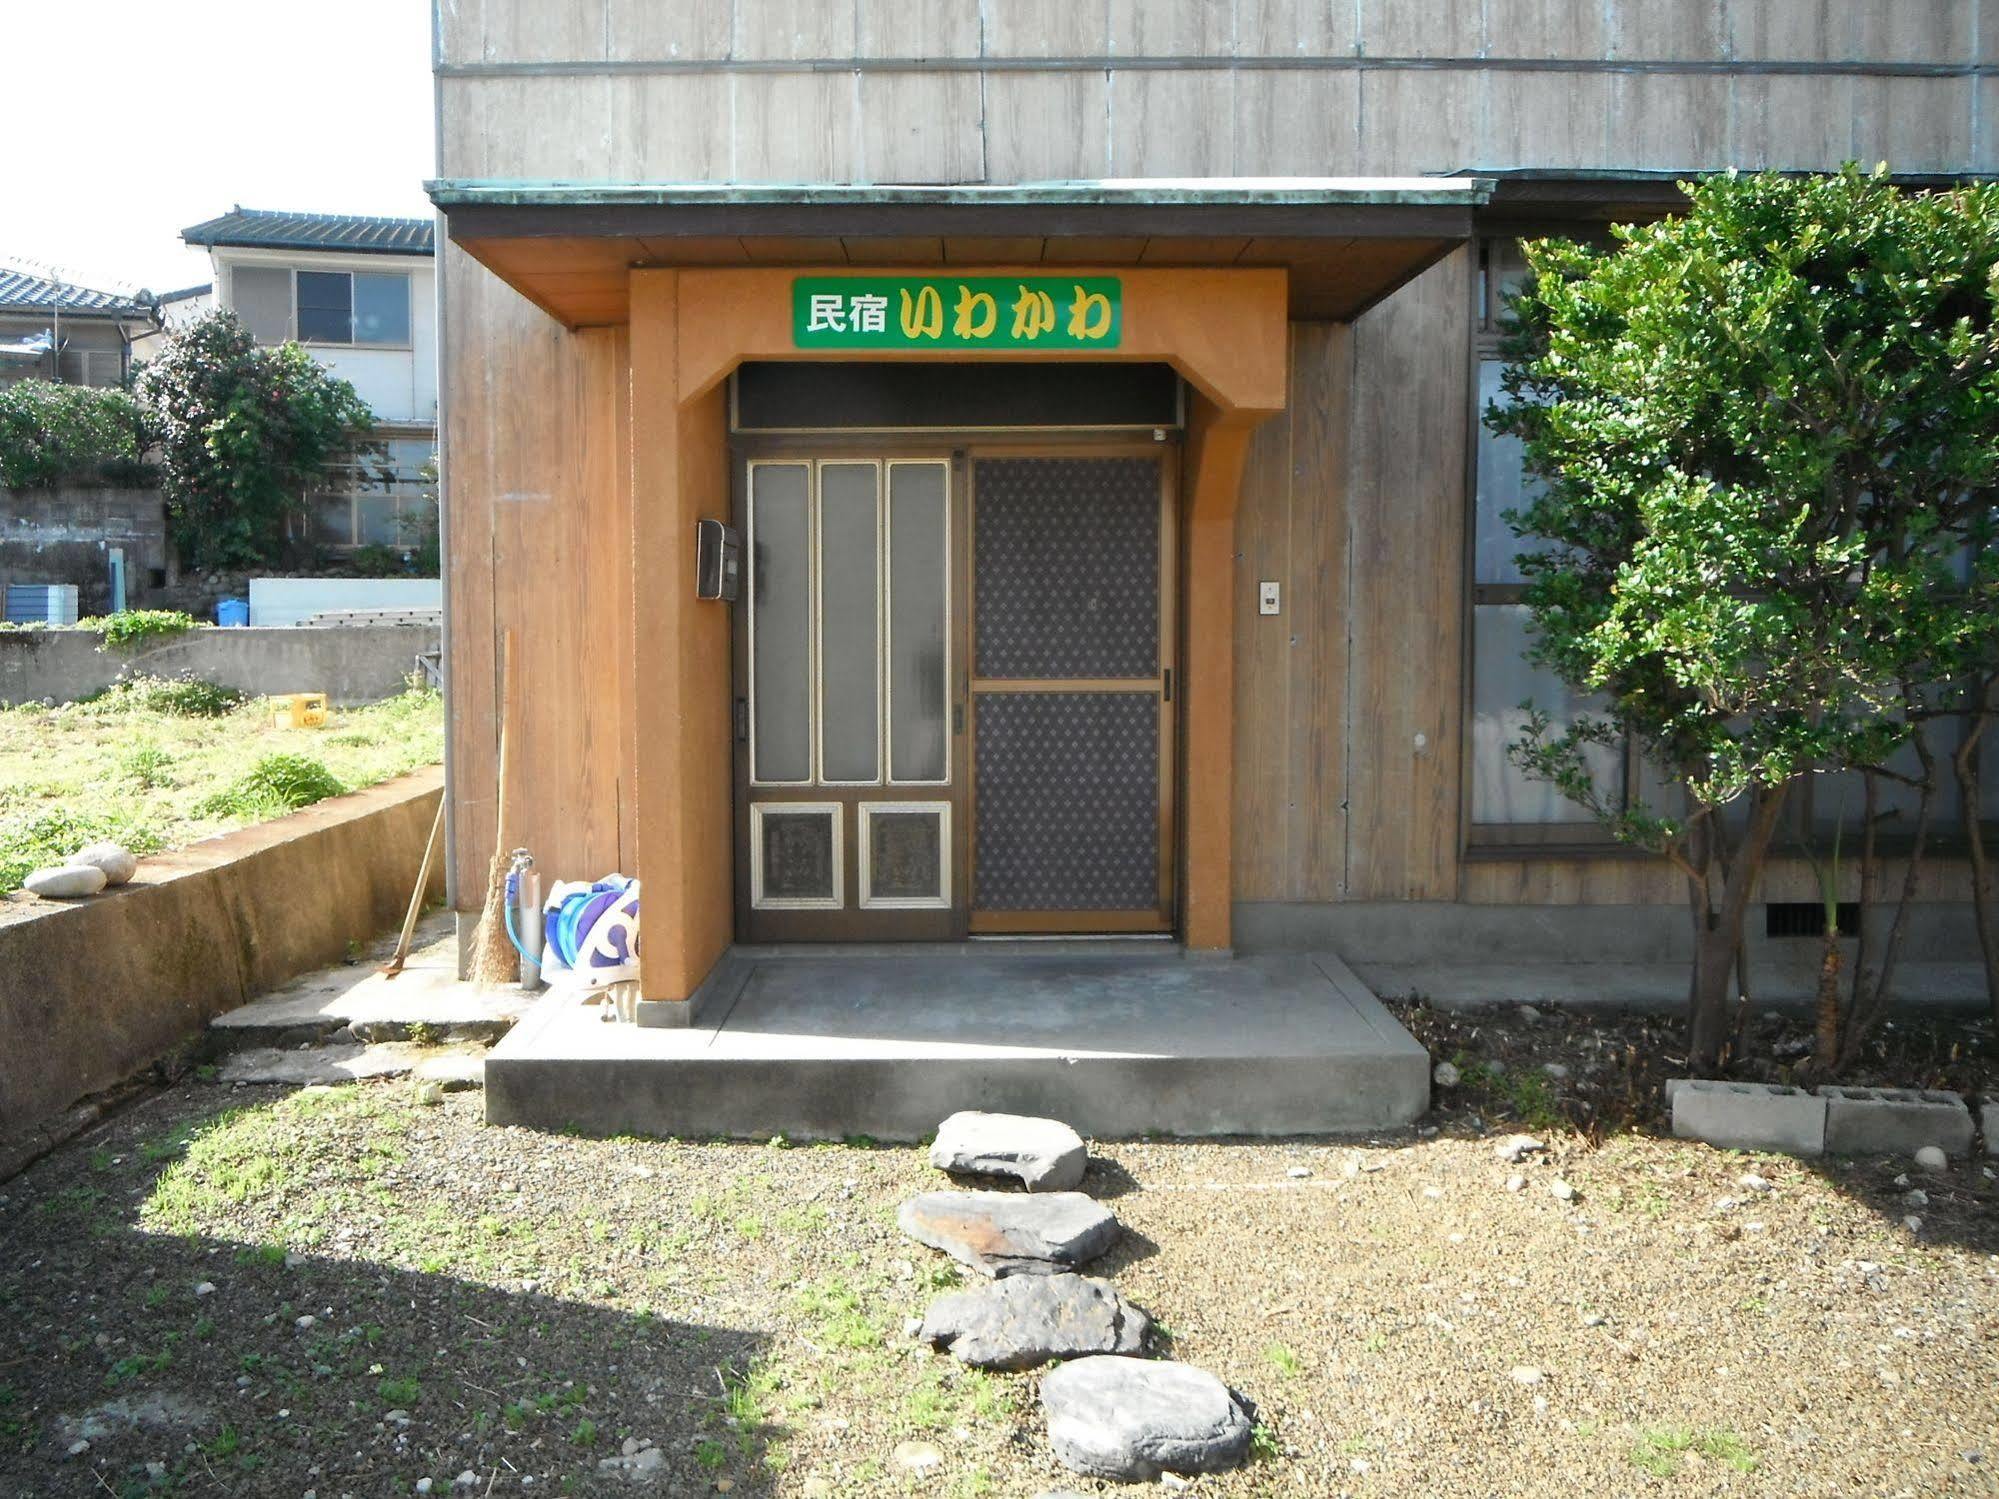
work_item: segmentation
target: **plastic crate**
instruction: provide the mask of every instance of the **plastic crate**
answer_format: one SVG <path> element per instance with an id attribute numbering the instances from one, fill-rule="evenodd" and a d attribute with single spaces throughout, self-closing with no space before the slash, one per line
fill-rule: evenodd
<path id="1" fill-rule="evenodd" d="M 294 693 L 274 697 L 274 726 L 278 728 L 304 728 L 324 726 L 328 720 L 328 705 L 325 693 Z"/>

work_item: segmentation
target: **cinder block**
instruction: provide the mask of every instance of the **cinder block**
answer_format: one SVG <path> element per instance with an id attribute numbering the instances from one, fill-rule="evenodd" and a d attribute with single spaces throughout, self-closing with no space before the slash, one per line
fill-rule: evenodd
<path id="1" fill-rule="evenodd" d="M 1938 1090 L 1884 1089 L 1827 1085 L 1818 1091 L 1827 1103 L 1826 1148 L 1829 1153 L 1911 1155 L 1924 1146 L 1937 1146 L 1953 1157 L 1968 1154 L 1975 1130 L 1968 1108 L 1960 1094 Z"/>
<path id="2" fill-rule="evenodd" d="M 1999 1158 L 1999 1101 L 1988 1101 L 1981 1106 L 1981 1130 L 1983 1135 L 1985 1151 L 1988 1157 Z"/>
<path id="3" fill-rule="evenodd" d="M 1827 1101 L 1800 1088 L 1769 1084 L 1687 1079 L 1669 1085 L 1675 1136 L 1700 1140 L 1724 1148 L 1771 1150 L 1802 1156 L 1821 1156 L 1827 1148 Z"/>

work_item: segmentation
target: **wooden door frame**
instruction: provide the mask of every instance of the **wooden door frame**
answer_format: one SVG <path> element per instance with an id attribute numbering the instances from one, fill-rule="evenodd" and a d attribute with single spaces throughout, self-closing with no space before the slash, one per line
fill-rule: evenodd
<path id="1" fill-rule="evenodd" d="M 967 759 L 965 852 L 968 925 L 971 935 L 1144 933 L 1173 934 L 1178 926 L 1176 875 L 1179 865 L 1177 818 L 1179 715 L 1177 689 L 1180 567 L 1178 477 L 1182 455 L 1178 431 L 1147 439 L 1124 436 L 1088 438 L 1054 433 L 1042 441 L 1016 436 L 968 445 L 965 455 L 965 636 L 962 668 L 965 682 Z M 1152 910 L 978 912 L 972 905 L 976 894 L 977 758 L 971 747 L 975 743 L 978 692 L 1057 691 L 1065 687 L 1137 691 L 1146 679 L 1034 679 L 1034 687 L 1017 687 L 1000 678 L 985 686 L 976 675 L 976 631 L 972 571 L 976 534 L 976 465 L 990 458 L 1145 458 L 1159 462 L 1159 506 L 1158 607 L 1159 673 L 1150 681 L 1159 703 L 1157 792 L 1158 804 L 1157 906 Z"/>

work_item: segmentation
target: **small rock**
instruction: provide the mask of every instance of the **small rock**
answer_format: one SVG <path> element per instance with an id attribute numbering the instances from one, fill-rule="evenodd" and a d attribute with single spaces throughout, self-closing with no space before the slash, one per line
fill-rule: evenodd
<path id="1" fill-rule="evenodd" d="M 1436 1086 L 1447 1088 L 1459 1086 L 1461 1079 L 1460 1069 L 1448 1061 L 1438 1062 L 1433 1070 L 1433 1080 Z"/>
<path id="2" fill-rule="evenodd" d="M 1517 1018 L 1522 1022 L 1528 1024 L 1538 1023 L 1543 1017 L 1542 1012 L 1530 1004 L 1523 1003 L 1517 1007 L 1516 1012 Z"/>
<path id="3" fill-rule="evenodd" d="M 86 1439 L 78 1439 L 70 1444 L 67 1450 L 67 1455 L 71 1457 L 79 1456 L 89 1451 L 92 1444 Z"/>
<path id="4" fill-rule="evenodd" d="M 1287 1169 L 1287 1177 L 1296 1180 L 1310 1178 L 1313 1174 L 1310 1168 L 1302 1166 L 1293 1166 Z"/>
<path id="5" fill-rule="evenodd" d="M 1753 1173 L 1747 1173 L 1738 1178 L 1738 1185 L 1746 1190 L 1759 1193 L 1770 1193 L 1774 1188 L 1770 1181 L 1760 1175 Z"/>
<path id="6" fill-rule="evenodd" d="M 1933 1145 L 1927 1145 L 1916 1151 L 1914 1158 L 1914 1162 L 1918 1168 L 1926 1171 L 1939 1172 L 1947 1170 L 1949 1164 L 1947 1155 L 1941 1148 Z"/>
<path id="7" fill-rule="evenodd" d="M 23 888 L 36 896 L 46 899 L 70 899 L 90 896 L 100 893 L 108 883 L 105 872 L 94 865 L 68 865 L 43 868 L 30 872 L 22 881 Z"/>
<path id="8" fill-rule="evenodd" d="M 1922 1189 L 1912 1189 L 1903 1196 L 1905 1205 L 1912 1208 L 1919 1208 L 1926 1207 L 1929 1203 L 1928 1193 Z"/>
<path id="9" fill-rule="evenodd" d="M 1246 1455 L 1251 1439 L 1251 1418 L 1233 1393 L 1215 1376 L 1186 1365 L 1115 1356 L 1096 1356 L 1061 1365 L 1042 1380 L 1040 1395 L 1055 1456 L 1073 1471 L 1124 1482 L 1153 1482 L 1166 1473 L 1210 1473 L 1238 1467 Z"/>
<path id="10" fill-rule="evenodd" d="M 620 1454 L 627 1457 L 635 1455 L 641 1448 L 639 1440 L 634 1436 L 629 1436 L 622 1440 L 620 1448 Z"/>
<path id="11" fill-rule="evenodd" d="M 296 1318 L 295 1327 L 301 1331 L 310 1329 L 315 1325 L 317 1320 L 315 1316 L 308 1314 Z"/>
<path id="12" fill-rule="evenodd" d="M 1903 1222 L 1905 1228 L 1911 1233 L 1921 1233 L 1924 1221 L 1921 1216 L 1912 1214 L 1904 1217 Z"/>
<path id="13" fill-rule="evenodd" d="M 1570 1075 L 1570 1070 L 1566 1065 L 1555 1062 L 1542 1063 L 1541 1071 L 1552 1080 L 1558 1081 L 1567 1079 Z"/>
<path id="14" fill-rule="evenodd" d="M 1508 1177 L 1505 1184 L 1505 1190 L 1516 1193 L 1523 1190 L 1527 1184 L 1525 1176 L 1515 1174 Z"/>
<path id="15" fill-rule="evenodd" d="M 1536 1138 L 1526 1135 L 1514 1135 L 1494 1145 L 1494 1155 L 1499 1161 L 1516 1164 L 1526 1160 L 1530 1155 L 1545 1151 L 1545 1145 Z"/>
<path id="16" fill-rule="evenodd" d="M 470 1489 L 477 1487 L 479 1483 L 478 1475 L 472 1470 L 468 1469 L 460 1472 L 454 1479 L 454 1488 Z"/>
<path id="17" fill-rule="evenodd" d="M 1524 1386 L 1538 1386 L 1544 1382 L 1544 1374 L 1537 1368 L 1526 1366 L 1517 1366 L 1510 1371 L 1510 1377 L 1514 1383 Z"/>
<path id="18" fill-rule="evenodd" d="M 971 1291 L 946 1294 L 930 1306 L 917 1334 L 967 1364 L 990 1369 L 1023 1370 L 1054 1360 L 1097 1354 L 1142 1354 L 1151 1323 L 1145 1312 L 1127 1303 L 1110 1282 L 1069 1274 L 1007 1278 Z"/>
<path id="19" fill-rule="evenodd" d="M 1019 1179 L 1030 1192 L 1068 1191 L 1080 1184 L 1087 1166 L 1087 1147 L 1074 1129 L 1058 1120 L 963 1110 L 942 1122 L 929 1156 L 931 1165 L 951 1173 L 1010 1176 Z"/>
<path id="20" fill-rule="evenodd" d="M 195 1285 L 194 1292 L 195 1297 L 204 1297 L 215 1293 L 217 1289 L 213 1282 L 203 1281 Z"/>
<path id="21" fill-rule="evenodd" d="M 414 1491 L 419 1494 L 428 1494 L 432 1492 L 433 1486 L 433 1480 L 427 1476 L 417 1480 L 414 1485 Z"/>
<path id="22" fill-rule="evenodd" d="M 1590 1313 L 1584 1315 L 1582 1319 L 1582 1326 L 1590 1328 L 1599 1328 L 1605 1326 L 1608 1320 L 1604 1314 L 1598 1313 Z"/>
<path id="23" fill-rule="evenodd" d="M 895 1466 L 905 1471 L 919 1474 L 933 1471 L 944 1464 L 944 1456 L 940 1449 L 933 1444 L 926 1442 L 906 1441 L 897 1445 L 892 1454 L 892 1460 Z"/>
<path id="24" fill-rule="evenodd" d="M 829 1480 L 819 1476 L 812 1476 L 805 1480 L 800 1489 L 801 1499 L 833 1499 L 834 1490 Z"/>
<path id="25" fill-rule="evenodd" d="M 414 1100 L 418 1106 L 436 1106 L 442 1103 L 444 1089 L 440 1082 L 433 1080 L 426 1080 L 415 1083 Z"/>
<path id="26" fill-rule="evenodd" d="M 70 866 L 94 866 L 105 874 L 107 887 L 128 883 L 136 872 L 138 861 L 134 855 L 116 842 L 105 841 L 88 845 L 77 852 L 68 862 Z"/>
<path id="27" fill-rule="evenodd" d="M 1566 1203 L 1575 1201 L 1579 1194 L 1575 1187 L 1563 1179 L 1557 1178 L 1550 1185 L 1550 1193 L 1558 1200 Z"/>
<path id="28" fill-rule="evenodd" d="M 1893 1179 L 1892 1185 L 1899 1189 L 1908 1189 L 1912 1182 L 1906 1173 L 1899 1173 Z"/>
<path id="29" fill-rule="evenodd" d="M 1031 1196 L 993 1192 L 939 1192 L 923 1194 L 904 1203 L 898 1211 L 898 1225 L 910 1236 L 994 1278 L 1018 1274 L 1053 1274 L 1085 1264 L 1105 1252 L 1118 1237 L 1119 1227 L 1114 1215 L 1082 1193 L 1068 1192 Z"/>

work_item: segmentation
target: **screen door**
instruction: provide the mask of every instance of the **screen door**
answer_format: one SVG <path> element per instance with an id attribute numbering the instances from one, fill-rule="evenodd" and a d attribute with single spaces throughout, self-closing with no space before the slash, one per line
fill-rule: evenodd
<path id="1" fill-rule="evenodd" d="M 971 792 L 972 848 L 970 929 L 976 933 L 1162 931 L 1171 929 L 1172 516 L 1163 458 L 1153 450 L 1141 456 L 974 456 L 971 466 Z"/>

